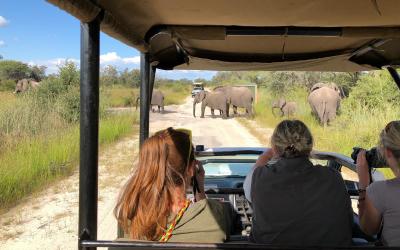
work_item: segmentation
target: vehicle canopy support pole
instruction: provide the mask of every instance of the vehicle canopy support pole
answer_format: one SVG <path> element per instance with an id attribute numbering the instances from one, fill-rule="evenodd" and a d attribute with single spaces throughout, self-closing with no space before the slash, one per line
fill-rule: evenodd
<path id="1" fill-rule="evenodd" d="M 387 69 L 395 82 L 397 85 L 400 90 L 400 77 L 397 71 L 397 70 L 392 67 L 387 67 Z"/>
<path id="2" fill-rule="evenodd" d="M 141 79 L 140 84 L 140 146 L 143 144 L 144 140 L 148 138 L 149 132 L 149 114 L 151 97 L 150 95 L 150 68 L 149 53 L 141 53 L 140 68 L 140 75 Z"/>
<path id="3" fill-rule="evenodd" d="M 83 249 L 80 244 L 82 240 L 97 240 L 97 210 L 98 188 L 98 141 L 99 119 L 99 53 L 100 31 L 100 18 L 96 18 L 95 20 L 88 23 L 81 23 L 81 45 L 80 94 L 80 162 L 79 183 L 79 244 L 78 249 Z M 96 249 L 94 248 L 84 248 L 87 249 Z"/>

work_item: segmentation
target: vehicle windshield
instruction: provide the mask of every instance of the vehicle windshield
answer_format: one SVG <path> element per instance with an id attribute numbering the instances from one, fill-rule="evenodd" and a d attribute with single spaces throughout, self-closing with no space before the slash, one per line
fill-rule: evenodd
<path id="1" fill-rule="evenodd" d="M 205 176 L 208 177 L 245 177 L 250 170 L 254 163 L 207 163 L 203 165 L 203 166 L 205 170 Z"/>

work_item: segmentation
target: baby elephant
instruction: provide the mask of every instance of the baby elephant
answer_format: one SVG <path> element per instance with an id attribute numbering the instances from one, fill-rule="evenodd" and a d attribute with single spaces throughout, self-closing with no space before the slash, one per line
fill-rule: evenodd
<path id="1" fill-rule="evenodd" d="M 285 102 L 287 101 L 283 98 L 278 99 L 280 100 L 275 100 L 272 104 L 272 112 L 275 116 L 274 112 L 274 108 L 279 108 L 281 112 L 281 116 L 292 116 L 295 114 L 297 107 L 297 106 L 296 102 Z"/>

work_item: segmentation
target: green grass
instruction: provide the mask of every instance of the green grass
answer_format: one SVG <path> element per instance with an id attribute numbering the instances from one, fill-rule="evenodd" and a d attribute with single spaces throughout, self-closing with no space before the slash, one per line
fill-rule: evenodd
<path id="1" fill-rule="evenodd" d="M 135 106 L 135 103 L 136 99 L 139 95 L 139 89 L 137 88 L 132 88 L 121 86 L 113 86 L 115 87 L 111 87 L 103 88 L 105 93 L 105 97 L 107 98 L 107 103 L 112 107 L 131 107 Z"/>
<path id="2" fill-rule="evenodd" d="M 13 105 L 16 100 L 16 95 L 14 94 L 10 91 L 0 91 L 0 109 L 5 107 Z"/>
<path id="3" fill-rule="evenodd" d="M 76 168 L 79 157 L 79 127 L 76 125 L 61 133 L 57 132 L 44 136 L 38 136 L 26 138 L 11 148 L 7 149 L 0 154 L 0 209 L 13 204 L 25 196 L 46 185 L 50 182 L 58 178 L 69 174 Z M 99 131 L 99 143 L 102 145 L 115 141 L 133 131 L 137 122 L 137 116 L 130 114 L 124 114 L 122 115 L 115 115 L 101 121 Z"/>
<path id="4" fill-rule="evenodd" d="M 192 87 L 190 84 L 180 84 L 174 83 L 172 84 L 164 84 L 159 86 L 158 89 L 159 89 L 164 93 L 165 99 L 164 104 L 167 105 L 174 105 L 172 104 L 178 105 L 184 103 L 185 99 L 189 96 L 191 95 Z"/>
<path id="5" fill-rule="evenodd" d="M 345 155 L 350 155 L 354 146 L 360 146 L 364 148 L 368 148 L 377 145 L 379 133 L 389 121 L 395 120 L 399 120 L 400 114 L 397 108 L 390 104 L 384 105 L 384 109 L 370 109 L 359 106 L 354 108 L 347 104 L 346 100 L 342 101 L 341 110 L 335 121 L 325 128 L 319 124 L 315 118 L 311 114 L 311 110 L 307 100 L 307 92 L 302 89 L 298 89 L 291 92 L 285 96 L 288 101 L 296 101 L 298 105 L 298 109 L 297 114 L 293 118 L 301 120 L 307 125 L 313 134 L 315 143 L 314 148 L 318 150 L 342 153 Z M 265 89 L 260 89 L 259 94 L 258 102 L 255 106 L 255 119 L 260 126 L 273 128 L 286 117 L 279 117 L 279 110 L 275 110 L 276 116 L 273 115 L 271 109 L 271 103 L 275 98 Z M 390 169 L 382 170 L 388 178 L 393 177 Z"/>
<path id="6" fill-rule="evenodd" d="M 103 89 L 107 104 L 112 107 L 134 107 L 136 99 L 139 95 L 139 88 L 132 88 L 116 85 L 117 86 L 105 87 Z M 191 94 L 192 87 L 190 84 L 174 83 L 170 83 L 166 84 L 162 84 L 154 88 L 161 90 L 164 94 L 165 98 L 164 103 L 166 105 L 182 104 L 186 98 Z"/>

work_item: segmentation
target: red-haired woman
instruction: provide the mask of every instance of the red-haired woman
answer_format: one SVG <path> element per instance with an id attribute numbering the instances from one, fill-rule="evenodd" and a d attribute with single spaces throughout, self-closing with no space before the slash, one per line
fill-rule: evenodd
<path id="1" fill-rule="evenodd" d="M 226 241 L 228 220 L 222 205 L 216 201 L 206 199 L 204 191 L 204 170 L 200 162 L 195 160 L 190 132 L 183 130 L 170 128 L 156 133 L 145 141 L 141 148 L 139 162 L 136 171 L 127 183 L 119 198 L 115 211 L 119 224 L 124 230 L 125 236 L 131 239 L 170 242 L 200 242 L 217 243 Z M 196 178 L 199 188 L 195 198 L 196 202 L 192 202 L 188 200 L 186 191 L 192 187 L 193 178 Z"/>

